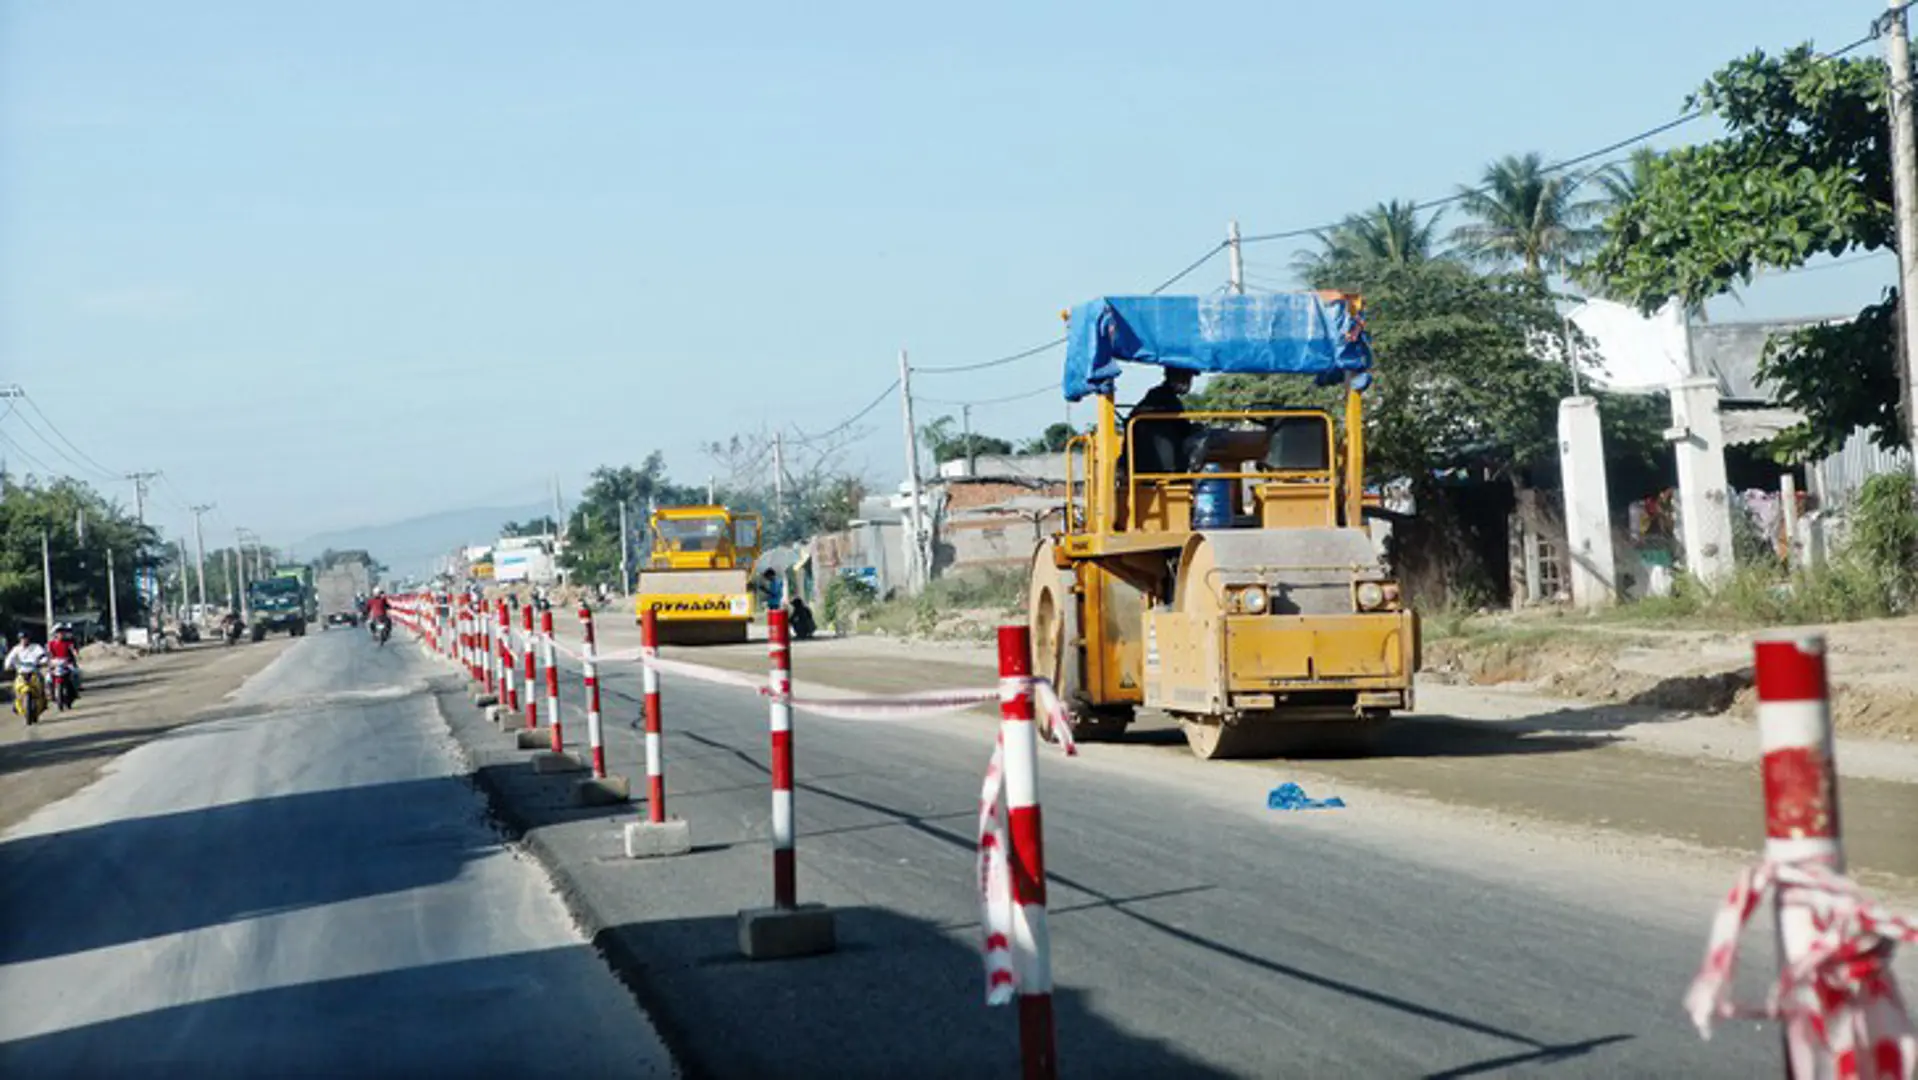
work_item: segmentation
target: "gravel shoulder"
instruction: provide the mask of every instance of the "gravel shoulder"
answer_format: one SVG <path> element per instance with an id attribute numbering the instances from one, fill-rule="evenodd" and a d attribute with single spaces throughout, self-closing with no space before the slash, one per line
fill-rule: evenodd
<path id="1" fill-rule="evenodd" d="M 213 643 L 191 645 L 168 653 L 86 659 L 84 693 L 70 713 L 49 712 L 33 729 L 24 726 L 8 712 L 0 738 L 0 832 L 10 828 L 38 810 L 87 786 L 118 756 L 221 706 L 245 681 L 285 652 L 294 639 L 281 636 L 231 647 Z"/>

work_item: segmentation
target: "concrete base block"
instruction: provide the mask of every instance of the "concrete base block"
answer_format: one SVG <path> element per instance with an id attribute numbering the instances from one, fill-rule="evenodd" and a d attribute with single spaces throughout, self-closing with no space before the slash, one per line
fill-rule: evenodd
<path id="1" fill-rule="evenodd" d="M 499 722 L 501 711 L 500 707 L 495 704 L 491 704 L 484 707 L 484 713 L 486 721 L 497 726 Z"/>
<path id="2" fill-rule="evenodd" d="M 555 753 L 549 750 L 533 755 L 532 762 L 534 772 L 541 774 L 549 774 L 581 771 L 585 767 L 576 757 L 567 753 Z"/>
<path id="3" fill-rule="evenodd" d="M 517 729 L 517 747 L 522 750 L 534 750 L 550 748 L 552 741 L 551 731 L 546 728 L 526 728 L 522 726 Z"/>
<path id="4" fill-rule="evenodd" d="M 664 822 L 632 822 L 625 825 L 624 831 L 626 855 L 633 859 L 665 857 L 687 854 L 691 849 L 689 822 L 679 819 L 670 819 Z"/>
<path id="5" fill-rule="evenodd" d="M 497 700 L 496 696 L 482 692 L 478 692 L 473 695 L 473 699 L 476 706 L 482 708 L 492 707 L 497 705 Z"/>
<path id="6" fill-rule="evenodd" d="M 823 905 L 809 904 L 790 909 L 770 908 L 742 910 L 738 915 L 738 939 L 741 953 L 751 960 L 773 960 L 825 954 L 836 950 L 836 938 L 833 911 Z"/>
<path id="7" fill-rule="evenodd" d="M 574 803 L 581 806 L 600 806 L 621 804 L 630 801 L 630 792 L 627 780 L 623 777 L 610 775 L 602 778 L 590 778 L 579 781 L 574 787 Z"/>

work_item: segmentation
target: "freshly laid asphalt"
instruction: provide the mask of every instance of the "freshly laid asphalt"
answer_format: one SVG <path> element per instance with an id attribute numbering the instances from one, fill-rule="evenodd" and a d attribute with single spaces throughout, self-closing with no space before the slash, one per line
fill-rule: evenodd
<path id="1" fill-rule="evenodd" d="M 312 633 L 252 680 L 217 718 L 177 730 L 123 756 L 94 785 L 38 813 L 0 840 L 0 1077 L 670 1076 L 670 1058 L 630 994 L 578 932 L 541 869 L 502 843 L 450 742 L 424 679 L 428 663 L 410 648 L 377 649 L 364 633 Z"/>
<path id="2" fill-rule="evenodd" d="M 1046 758 L 1042 770 L 1061 1074 L 1087 1077 L 1552 1076 L 1755 1076 L 1778 1071 L 1776 1031 L 1735 1023 L 1703 1042 L 1679 1009 L 1724 878 L 1670 881 L 1598 860 L 1541 874 L 1513 874 L 1472 856 L 1477 837 L 1460 834 L 1429 853 L 1390 842 L 1364 810 L 1273 813 L 1237 773 L 1101 746 L 1076 759 Z M 441 701 L 480 778 L 607 953 L 624 969 L 687 1068 L 712 1077 L 994 1077 L 1017 1071 L 1015 1013 L 983 1007 L 974 852 L 979 786 L 995 728 L 984 714 L 901 723 L 844 722 L 799 713 L 797 743 L 800 899 L 837 909 L 839 950 L 828 957 L 748 962 L 737 951 L 735 912 L 770 902 L 766 705 L 752 693 L 666 677 L 668 813 L 691 822 L 695 851 L 671 860 L 625 860 L 619 830 L 646 808 L 581 809 L 570 805 L 571 776 L 539 775 L 452 685 Z M 607 747 L 613 768 L 644 794 L 634 666 L 604 664 Z M 562 712 L 569 748 L 585 739 L 575 672 L 568 668 Z M 1754 939 L 1753 968 L 1770 963 Z"/>

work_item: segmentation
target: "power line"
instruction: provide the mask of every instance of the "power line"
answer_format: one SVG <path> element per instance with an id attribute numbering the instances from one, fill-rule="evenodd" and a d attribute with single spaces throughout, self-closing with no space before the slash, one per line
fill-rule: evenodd
<path id="1" fill-rule="evenodd" d="M 986 399 L 963 401 L 929 397 L 922 395 L 915 395 L 916 400 L 932 404 L 963 407 L 975 407 L 999 404 L 1026 399 L 1042 393 L 1059 389 L 1060 384 L 1055 380 L 1033 389 L 1000 397 Z"/>
<path id="2" fill-rule="evenodd" d="M 47 466 L 45 462 L 41 461 L 3 431 L 0 431 L 0 442 L 3 442 L 28 462 L 32 466 L 36 467 L 44 477 L 58 477 L 64 474 Z"/>
<path id="3" fill-rule="evenodd" d="M 1151 290 L 1148 295 L 1158 295 L 1204 265 L 1220 252 L 1227 247 L 1227 243 L 1222 241 L 1207 249 L 1205 253 L 1170 278 Z"/>
<path id="4" fill-rule="evenodd" d="M 63 443 L 88 464 L 107 476 L 118 476 L 117 471 L 106 467 L 86 453 L 65 436 L 31 396 L 23 393 L 22 397 L 33 411 L 59 439 Z"/>
<path id="5" fill-rule="evenodd" d="M 1541 175 L 1564 171 L 1610 155 L 1705 116 L 1704 110 L 1693 108 L 1676 117 L 1600 147 L 1547 165 L 1540 170 Z M 1319 225 L 1246 236 L 1241 239 L 1241 245 L 1279 240 L 1308 238 L 1338 227 L 1342 220 Z M 1411 212 L 1422 212 L 1442 207 L 1484 194 L 1490 190 L 1488 184 L 1472 188 L 1464 188 L 1450 195 L 1427 200 L 1414 204 Z M 1836 59 L 1875 41 L 1882 33 L 1881 24 L 1875 21 L 1872 28 L 1865 36 L 1829 53 L 1817 54 L 1823 59 Z M 1908 0 L 1901 8 L 1909 7 L 1914 0 Z"/>
<path id="6" fill-rule="evenodd" d="M 914 366 L 913 370 L 915 374 L 941 374 L 967 372 L 999 366 L 1040 354 L 1067 342 L 1067 335 L 1062 335 L 1041 345 L 999 358 L 970 364 L 941 366 Z"/>
<path id="7" fill-rule="evenodd" d="M 862 419 L 890 397 L 899 385 L 899 380 L 895 379 L 872 402 L 852 416 L 831 428 L 816 435 L 808 435 L 794 430 L 800 442 L 815 442 L 839 433 Z"/>
<path id="8" fill-rule="evenodd" d="M 85 473 L 93 472 L 93 479 L 105 481 L 119 480 L 120 477 L 103 469 L 91 466 L 80 458 L 64 449 L 37 426 L 26 413 L 17 413 L 15 418 L 39 439 L 48 448 L 66 463 Z"/>

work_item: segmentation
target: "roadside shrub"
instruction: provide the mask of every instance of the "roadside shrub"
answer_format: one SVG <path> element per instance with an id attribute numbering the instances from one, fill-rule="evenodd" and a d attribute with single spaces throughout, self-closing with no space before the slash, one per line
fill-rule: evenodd
<path id="1" fill-rule="evenodd" d="M 1910 610 L 1918 593 L 1918 485 L 1910 474 L 1902 473 L 1873 476 L 1864 484 L 1851 517 L 1850 540 L 1844 553 L 1878 575 L 1892 607 L 1900 611 Z"/>
<path id="2" fill-rule="evenodd" d="M 836 633 L 847 634 L 859 616 L 870 612 L 877 603 L 877 592 L 866 580 L 840 575 L 829 581 L 822 602 L 822 615 L 825 625 L 833 627 Z"/>

